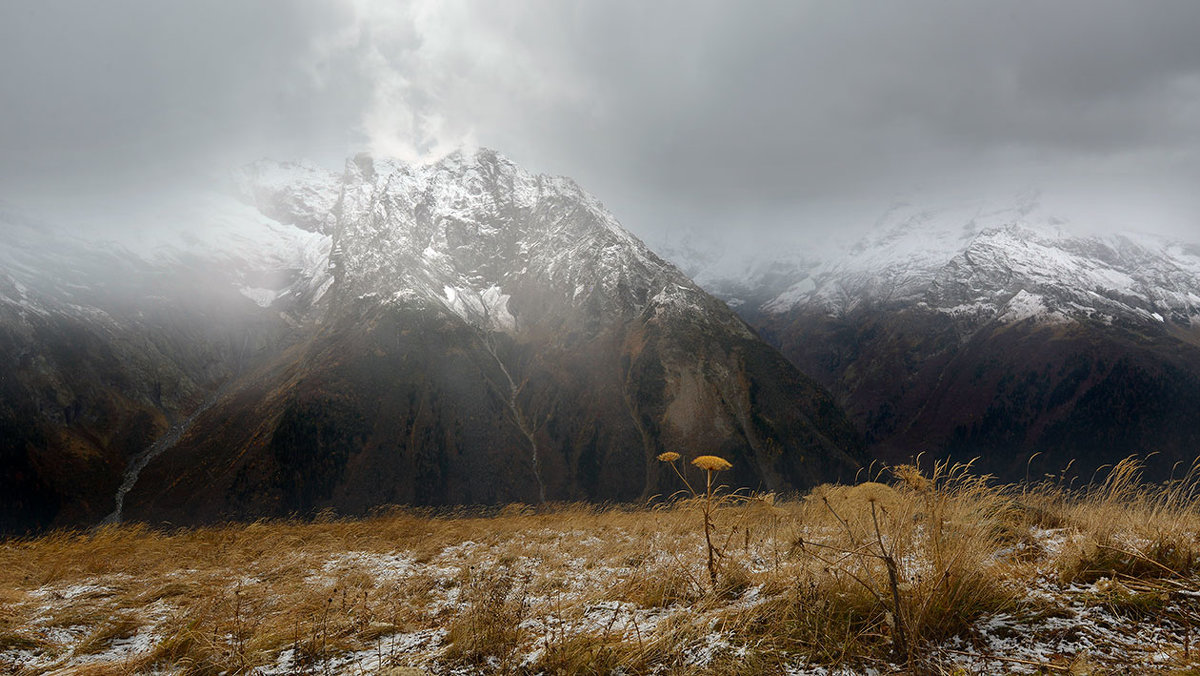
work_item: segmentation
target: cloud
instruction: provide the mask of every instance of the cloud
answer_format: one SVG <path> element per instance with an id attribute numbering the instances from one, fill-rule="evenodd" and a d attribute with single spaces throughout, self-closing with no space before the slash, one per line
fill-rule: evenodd
<path id="1" fill-rule="evenodd" d="M 816 232 L 872 201 L 882 203 L 911 190 L 994 191 L 1033 185 L 1080 194 L 1129 195 L 1131 204 L 1153 194 L 1184 205 L 1200 175 L 1200 44 L 1191 33 L 1200 22 L 1200 3 L 1166 0 L 1149 5 L 1121 0 L 1063 0 L 1053 3 L 965 3 L 948 0 L 914 0 L 902 3 L 787 1 L 779 2 L 518 0 L 500 3 L 459 0 L 317 0 L 167 4 L 143 0 L 48 0 L 0 7 L 0 189 L 17 185 L 55 193 L 63 183 L 142 186 L 145 178 L 209 172 L 261 157 L 310 157 L 332 166 L 361 148 L 410 160 L 434 157 L 463 144 L 492 146 L 534 170 L 570 175 L 604 200 L 631 228 L 650 237 L 687 226 L 707 231 Z"/>
<path id="2" fill-rule="evenodd" d="M 219 0 L 203 3 L 166 3 L 119 0 L 102 3 L 48 0 L 35 3 L 5 3 L 0 10 L 0 184 L 17 192 L 36 190 L 69 194 L 75 189 L 103 191 L 154 183 L 167 176 L 198 174 L 247 155 L 300 148 L 299 138 L 312 147 L 327 145 L 355 123 L 358 113 L 355 92 L 333 87 L 318 93 L 300 66 L 311 35 L 338 19 L 336 8 L 310 3 L 238 3 Z"/>
<path id="3" fill-rule="evenodd" d="M 337 31 L 313 37 L 310 57 L 314 84 L 325 88 L 334 77 L 349 77 L 362 83 L 367 93 L 358 126 L 368 150 L 410 161 L 427 161 L 464 145 L 473 145 L 476 127 L 487 128 L 492 135 L 519 128 L 532 110 L 586 97 L 586 90 L 574 84 L 584 82 L 575 72 L 563 72 L 561 65 L 568 62 L 550 46 L 528 39 L 532 33 L 554 24 L 545 17 L 557 11 L 558 3 L 496 5 L 458 0 L 417 0 L 406 3 L 348 0 L 340 3 L 349 22 Z"/>
<path id="4" fill-rule="evenodd" d="M 363 126 L 374 149 L 413 158 L 436 154 L 466 141 L 494 146 L 535 167 L 571 174 L 611 203 L 637 229 L 647 232 L 705 221 L 709 230 L 736 221 L 745 229 L 748 214 L 795 227 L 817 203 L 835 203 L 941 185 L 948 189 L 1023 187 L 1028 183 L 1128 185 L 1133 192 L 1196 174 L 1200 55 L 1187 27 L 1200 20 L 1200 8 L 1190 3 L 1163 3 L 1152 12 L 1120 2 L 1064 2 L 1042 7 L 929 1 L 898 4 L 820 3 L 617 2 L 530 2 L 499 5 L 456 2 L 414 3 L 407 12 L 380 16 L 374 3 L 355 3 L 374 32 L 367 36 L 374 92 Z"/>

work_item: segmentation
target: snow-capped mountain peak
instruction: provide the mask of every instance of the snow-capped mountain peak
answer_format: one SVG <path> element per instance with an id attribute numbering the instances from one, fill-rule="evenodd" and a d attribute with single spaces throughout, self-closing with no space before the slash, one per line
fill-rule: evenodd
<path id="1" fill-rule="evenodd" d="M 680 305 L 701 291 L 621 226 L 600 203 L 570 179 L 529 173 L 493 150 L 459 151 L 431 163 L 408 163 L 361 153 L 347 161 L 344 173 L 336 179 L 305 166 L 257 164 L 241 173 L 242 194 L 252 196 L 262 212 L 283 222 L 314 223 L 332 236 L 331 264 L 347 293 L 405 301 L 418 298 L 441 305 L 475 326 L 514 332 L 523 314 L 509 303 L 513 298 L 553 292 L 575 307 L 597 307 L 620 312 L 641 311 L 649 303 Z M 537 304 L 525 300 L 526 314 Z"/>
<path id="2" fill-rule="evenodd" d="M 793 256 L 789 274 L 717 282 L 710 287 L 722 294 L 722 285 L 760 299 L 752 311 L 778 314 L 796 311 L 816 311 L 842 315 L 864 304 L 886 307 L 916 306 L 970 320 L 1011 322 L 1029 319 L 1054 322 L 1085 319 L 1191 324 L 1200 316 L 1200 248 L 1159 236 L 1130 233 L 1090 235 L 1087 223 L 1064 218 L 1046 208 L 1035 193 L 1027 193 L 1001 207 L 985 201 L 963 202 L 935 209 L 899 202 L 889 209 L 862 238 L 839 251 L 815 254 L 805 262 Z"/>
<path id="3" fill-rule="evenodd" d="M 1119 318 L 1162 323 L 1166 319 L 1189 326 L 1200 314 L 1200 260 L 1195 251 L 1171 241 L 1144 235 L 1074 236 L 1062 230 L 1032 228 L 1025 225 L 1015 224 L 981 232 L 963 251 L 937 272 L 925 300 L 942 312 L 970 312 L 983 319 L 1004 316 L 1011 295 L 1021 291 L 1041 297 L 1046 309 L 1039 313 L 1021 312 L 1021 317 L 1036 316 L 1113 321 Z"/>
<path id="4" fill-rule="evenodd" d="M 861 463 L 860 440 L 833 400 L 750 330 L 740 318 L 623 229 L 601 204 L 569 179 L 533 174 L 491 151 L 479 150 L 416 165 L 360 154 L 336 174 L 307 164 L 258 162 L 237 173 L 237 191 L 191 209 L 172 209 L 157 195 L 137 203 L 147 235 L 122 245 L 20 246 L 17 237 L 0 240 L 0 358 L 17 377 L 4 382 L 27 407 L 2 407 L 9 418 L 58 444 L 38 467 L 64 483 L 73 513 L 25 511 L 19 518 L 74 523 L 106 516 L 180 522 L 313 511 L 327 506 L 357 514 L 380 504 L 466 504 L 591 499 L 631 501 L 662 493 L 669 479 L 654 458 L 669 448 L 693 456 L 717 448 L 736 462 L 732 482 L 783 491 L 854 474 Z M 29 311 L 33 281 L 56 294 L 46 315 Z M 41 496 L 42 476 L 33 471 L 27 493 Z M 85 462 L 97 481 L 79 482 Z M 103 292 L 107 284 L 120 280 L 120 293 Z"/>

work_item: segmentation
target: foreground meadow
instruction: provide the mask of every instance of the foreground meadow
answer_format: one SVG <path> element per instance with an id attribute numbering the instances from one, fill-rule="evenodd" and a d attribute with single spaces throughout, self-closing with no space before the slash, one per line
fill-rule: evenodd
<path id="1" fill-rule="evenodd" d="M 0 542 L 0 674 L 474 674 L 479 673 L 790 674 L 1200 673 L 1193 626 L 1200 625 L 1200 518 L 1193 475 L 1165 486 L 1140 484 L 1136 462 L 1115 467 L 1106 482 L 1074 492 L 1058 484 L 995 486 L 963 467 L 895 468 L 857 486 L 821 487 L 802 499 L 782 501 L 768 495 L 687 496 L 642 507 L 510 506 L 487 515 L 391 511 L 369 519 L 255 523 L 163 532 L 132 525 Z"/>

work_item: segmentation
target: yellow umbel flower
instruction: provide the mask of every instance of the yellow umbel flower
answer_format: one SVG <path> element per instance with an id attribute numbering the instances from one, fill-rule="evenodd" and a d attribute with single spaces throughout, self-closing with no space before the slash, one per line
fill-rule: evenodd
<path id="1" fill-rule="evenodd" d="M 702 470 L 713 472 L 731 469 L 732 465 L 726 460 L 717 456 L 705 455 L 695 458 L 690 464 Z"/>
<path id="2" fill-rule="evenodd" d="M 670 463 L 680 459 L 680 454 L 676 452 L 672 452 L 668 451 L 660 454 L 657 456 L 657 460 L 664 462 Z"/>

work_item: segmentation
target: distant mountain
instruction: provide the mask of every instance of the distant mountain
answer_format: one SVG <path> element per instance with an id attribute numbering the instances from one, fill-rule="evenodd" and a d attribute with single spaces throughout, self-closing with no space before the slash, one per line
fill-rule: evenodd
<path id="1" fill-rule="evenodd" d="M 983 467 L 1011 478 L 1055 470 L 1074 460 L 1080 473 L 1135 453 L 1150 456 L 1154 474 L 1165 477 L 1176 462 L 1190 463 L 1200 450 L 1200 246 L 1143 235 L 1074 235 L 1077 225 L 1051 215 L 1032 194 L 1003 209 L 970 202 L 937 210 L 895 205 L 862 240 L 841 252 L 763 262 L 746 269 L 772 272 L 706 281 L 707 287 L 732 302 L 744 318 L 797 365 L 835 393 L 865 434 L 871 451 L 885 459 L 901 459 L 923 451 L 935 457 L 979 458 Z"/>
<path id="2" fill-rule="evenodd" d="M 3 482 L 11 496 L 4 529 L 95 521 L 119 508 L 120 517 L 186 523 L 334 510 L 359 514 L 385 502 L 433 505 L 556 500 L 635 500 L 678 488 L 654 456 L 666 450 L 722 454 L 734 461 L 730 484 L 783 491 L 854 474 L 864 459 L 860 438 L 830 396 L 756 336 L 741 319 L 619 226 L 600 204 L 568 179 L 532 175 L 489 150 L 418 166 L 358 155 L 340 174 L 301 164 L 259 162 L 237 176 L 241 204 L 221 198 L 170 218 L 180 235 L 158 244 L 100 245 L 59 236 L 9 239 L 0 251 L 0 358 L 6 365 L 0 423 Z M 7 230 L 37 232 L 11 214 L 2 219 Z"/>

